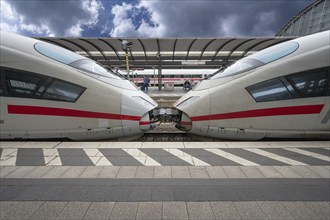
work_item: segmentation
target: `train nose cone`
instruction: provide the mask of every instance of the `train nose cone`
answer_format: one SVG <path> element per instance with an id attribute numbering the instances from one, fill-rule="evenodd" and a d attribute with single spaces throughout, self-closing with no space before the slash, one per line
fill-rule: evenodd
<path id="1" fill-rule="evenodd" d="M 177 123 L 177 128 L 181 130 L 186 131 L 193 134 L 204 134 L 208 127 L 210 122 L 209 120 L 210 110 L 211 103 L 210 100 L 209 90 L 194 90 L 187 93 L 178 100 L 174 105 L 175 108 L 180 111 L 181 115 Z"/>
<path id="2" fill-rule="evenodd" d="M 147 131 L 151 129 L 152 129 L 152 127 L 150 114 L 149 112 L 147 113 L 141 117 L 141 118 L 139 122 L 140 129 L 143 131 Z"/>
<path id="3" fill-rule="evenodd" d="M 189 92 L 189 95 L 188 93 L 180 98 L 175 104 L 174 102 L 174 107 L 180 112 L 178 120 L 176 125 L 174 126 L 178 129 L 184 131 L 190 131 L 192 128 L 192 120 L 190 116 L 192 112 L 192 110 L 200 108 L 201 107 L 196 106 L 195 107 L 190 107 L 201 98 L 200 97 L 199 95 L 195 95 L 193 94 L 197 92 Z"/>
<path id="4" fill-rule="evenodd" d="M 158 104 L 152 100 L 149 96 L 140 91 L 125 91 L 122 95 L 122 104 L 121 108 L 122 114 L 127 117 L 122 120 L 123 128 L 125 136 L 130 136 L 138 134 L 143 134 L 143 132 L 151 129 L 151 124 L 150 120 L 151 116 L 150 112 L 155 108 L 156 108 Z M 129 120 L 124 120 L 127 118 Z"/>
<path id="5" fill-rule="evenodd" d="M 174 126 L 180 130 L 185 131 L 190 131 L 192 127 L 192 122 L 191 118 L 186 114 L 187 113 L 181 112 L 181 118 L 177 124 Z"/>

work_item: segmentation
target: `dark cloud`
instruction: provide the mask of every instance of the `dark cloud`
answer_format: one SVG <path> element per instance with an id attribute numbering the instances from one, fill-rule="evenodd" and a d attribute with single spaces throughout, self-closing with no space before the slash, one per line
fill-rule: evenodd
<path id="1" fill-rule="evenodd" d="M 84 25 L 87 26 L 91 26 L 97 22 L 99 10 L 103 7 L 95 0 L 50 0 L 52 1 L 44 0 L 12 0 L 14 1 L 6 1 L 20 18 L 19 20 L 22 32 L 27 29 L 31 32 L 32 27 L 43 27 L 43 30 L 46 30 L 51 34 L 58 36 L 63 36 L 71 34 L 78 34 L 82 31 L 81 27 Z M 30 29 L 26 27 L 30 25 Z"/>
<path id="2" fill-rule="evenodd" d="M 293 16 L 313 1 L 311 0 L 179 0 L 152 0 L 142 1 L 136 0 L 130 1 L 106 0 L 1 0 L 1 28 L 10 30 L 28 35 L 79 36 L 101 36 L 124 37 L 203 37 L 248 36 L 272 36 Z"/>
<path id="3" fill-rule="evenodd" d="M 257 36 L 274 35 L 279 28 L 298 12 L 312 2 L 310 1 L 283 1 L 275 0 L 271 1 L 147 1 L 141 3 L 158 17 L 154 20 L 160 23 L 166 27 L 166 35 L 175 37 L 198 36 L 208 37 L 227 36 L 239 35 L 240 36 Z"/>

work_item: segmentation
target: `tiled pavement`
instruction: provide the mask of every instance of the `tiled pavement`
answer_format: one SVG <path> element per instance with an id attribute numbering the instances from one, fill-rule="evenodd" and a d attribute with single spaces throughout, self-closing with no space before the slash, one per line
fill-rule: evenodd
<path id="1" fill-rule="evenodd" d="M 329 142 L 168 142 L 164 143 L 142 142 L 0 142 L 1 161 L 0 178 L 0 219 L 330 219 L 330 191 Z"/>
<path id="2" fill-rule="evenodd" d="M 330 151 L 329 142 L 306 142 L 290 143 L 272 142 L 260 144 L 260 142 L 170 142 L 163 143 L 149 142 L 44 142 L 2 142 L 0 146 L 0 154 L 1 158 L 0 165 L 5 166 L 302 166 L 306 165 L 319 166 L 325 166 L 329 165 L 330 159 Z"/>
<path id="3" fill-rule="evenodd" d="M 260 220 L 271 219 L 285 220 L 302 219 L 308 220 L 317 219 L 329 219 L 329 202 L 308 202 L 276 201 L 245 201 L 233 202 L 229 201 L 223 202 L 183 202 L 179 201 L 171 202 L 87 202 L 71 201 L 67 202 L 47 201 L 31 201 L 27 202 L 17 201 L 8 201 L 4 202 L 0 202 L 0 219 L 29 219 L 33 220 L 58 219 L 66 220 L 71 219 L 88 219 L 92 220 L 97 219 L 127 219 L 156 220 L 160 219 L 169 220 L 202 219 L 200 220 L 211 219 L 221 219 L 225 220 L 232 219 L 236 220 L 245 219 L 249 220 L 260 219 Z"/>

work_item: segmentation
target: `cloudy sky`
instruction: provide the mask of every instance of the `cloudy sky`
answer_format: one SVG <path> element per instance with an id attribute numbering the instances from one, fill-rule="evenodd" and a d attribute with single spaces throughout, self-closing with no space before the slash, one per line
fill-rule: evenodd
<path id="1" fill-rule="evenodd" d="M 87 37 L 212 37 L 255 36 L 272 36 L 293 16 L 314 0 L 130 0 L 123 1 L 117 0 L 0 0 L 1 8 L 1 30 L 4 31 L 17 33 L 28 36 L 37 36 L 76 37 L 80 36 Z"/>

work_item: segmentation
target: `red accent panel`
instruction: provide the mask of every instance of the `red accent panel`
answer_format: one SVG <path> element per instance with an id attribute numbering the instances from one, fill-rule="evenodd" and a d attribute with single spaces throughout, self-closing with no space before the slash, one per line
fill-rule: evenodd
<path id="1" fill-rule="evenodd" d="M 181 121 L 180 124 L 183 125 L 192 125 L 192 122 L 190 121 Z"/>
<path id="2" fill-rule="evenodd" d="M 117 120 L 129 120 L 138 121 L 142 118 L 139 116 L 133 116 L 116 114 L 104 113 L 79 110 L 49 107 L 31 106 L 9 105 L 8 106 L 8 113 L 11 114 L 18 114 L 39 115 L 61 116 L 70 117 L 95 118 L 99 118 Z"/>
<path id="3" fill-rule="evenodd" d="M 263 109 L 251 110 L 236 112 L 227 113 L 210 115 L 199 116 L 191 117 L 192 122 L 193 121 L 216 120 L 235 119 L 242 118 L 259 117 L 272 116 L 291 115 L 312 114 L 316 114 L 320 113 L 324 105 L 307 105 L 303 106 L 293 106 L 285 107 L 271 108 Z"/>
<path id="4" fill-rule="evenodd" d="M 139 125 L 150 125 L 151 124 L 150 121 L 141 121 L 140 120 Z"/>

